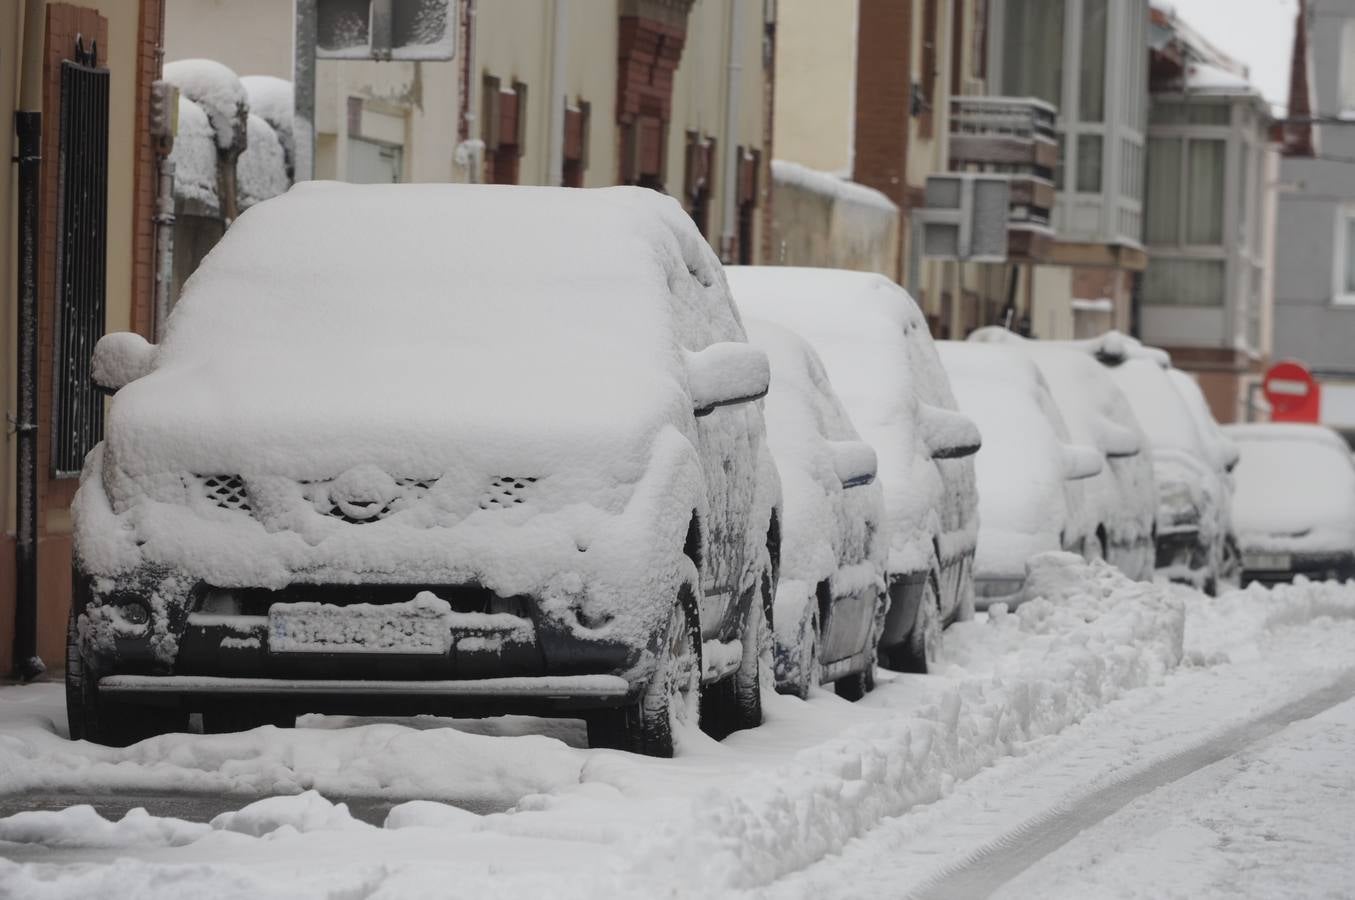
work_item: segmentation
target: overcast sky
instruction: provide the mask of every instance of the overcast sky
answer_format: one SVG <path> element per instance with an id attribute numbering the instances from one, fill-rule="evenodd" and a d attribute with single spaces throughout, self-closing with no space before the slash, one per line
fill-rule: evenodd
<path id="1" fill-rule="evenodd" d="M 1173 7 L 1181 18 L 1217 47 L 1250 68 L 1251 80 L 1271 103 L 1282 108 L 1287 104 L 1289 68 L 1298 0 L 1160 0 L 1160 5 Z"/>

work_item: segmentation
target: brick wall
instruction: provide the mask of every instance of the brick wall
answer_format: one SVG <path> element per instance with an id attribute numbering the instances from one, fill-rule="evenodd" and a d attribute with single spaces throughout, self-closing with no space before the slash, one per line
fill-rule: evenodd
<path id="1" fill-rule="evenodd" d="M 879 190 L 901 207 L 907 204 L 906 164 L 908 149 L 908 120 L 910 111 L 912 3 L 895 0 L 860 0 L 858 15 L 858 44 L 855 101 L 853 180 Z"/>
<path id="2" fill-rule="evenodd" d="M 164 0 L 140 0 L 137 52 L 136 93 L 136 138 L 134 168 L 133 232 L 132 321 L 126 325 L 151 340 L 153 334 L 155 263 L 154 220 L 158 149 L 149 129 L 152 83 L 161 77 L 164 18 Z"/>

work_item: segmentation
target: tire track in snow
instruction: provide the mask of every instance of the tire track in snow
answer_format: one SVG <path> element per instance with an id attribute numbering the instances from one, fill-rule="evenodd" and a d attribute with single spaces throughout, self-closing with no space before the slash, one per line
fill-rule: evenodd
<path id="1" fill-rule="evenodd" d="M 987 842 L 923 882 L 905 896 L 919 900 L 986 897 L 1048 855 L 1053 853 L 1084 831 L 1112 815 L 1137 798 L 1231 756 L 1301 720 L 1309 719 L 1355 696 L 1355 668 L 1292 703 L 1218 733 L 1201 742 L 1166 755 L 1113 777 L 1110 782 L 1081 797 L 1067 799 L 1032 817 L 1000 837 Z"/>

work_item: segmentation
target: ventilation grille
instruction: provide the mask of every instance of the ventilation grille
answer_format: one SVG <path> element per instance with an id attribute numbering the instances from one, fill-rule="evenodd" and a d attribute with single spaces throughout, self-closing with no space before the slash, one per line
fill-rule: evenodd
<path id="1" fill-rule="evenodd" d="M 239 476 L 229 475 L 218 475 L 214 476 L 200 476 L 200 484 L 206 498 L 217 506 L 223 509 L 249 512 L 251 508 L 249 504 L 245 484 Z"/>
<path id="2" fill-rule="evenodd" d="M 396 496 L 378 510 L 375 514 L 361 518 L 355 518 L 345 513 L 341 507 L 336 504 L 331 504 L 324 510 L 324 514 L 349 524 L 360 525 L 380 521 L 420 500 L 435 483 L 437 479 L 424 479 L 409 477 L 398 477 L 394 479 L 398 489 Z"/>
<path id="3" fill-rule="evenodd" d="M 526 502 L 526 495 L 531 487 L 539 479 L 535 477 L 521 476 L 498 476 L 489 486 L 479 503 L 480 508 L 486 510 L 511 508 Z"/>

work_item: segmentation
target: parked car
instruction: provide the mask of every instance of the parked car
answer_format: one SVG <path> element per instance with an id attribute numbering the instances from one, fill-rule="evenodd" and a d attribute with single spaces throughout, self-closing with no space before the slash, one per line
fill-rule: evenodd
<path id="1" fill-rule="evenodd" d="M 780 474 L 783 494 L 782 566 L 774 603 L 775 671 L 778 690 L 804 698 L 818 684 L 833 683 L 839 695 L 855 701 L 873 686 L 878 642 L 888 606 L 885 577 L 889 541 L 882 488 L 875 480 L 877 464 L 875 450 L 861 440 L 816 354 L 803 339 L 778 325 L 751 318 L 746 321 L 750 341 L 767 353 L 771 366 L 771 388 L 765 402 L 767 441 Z"/>
<path id="2" fill-rule="evenodd" d="M 1151 580 L 1155 565 L 1154 526 L 1157 506 L 1152 461 L 1147 439 L 1123 392 L 1117 387 L 1107 372 L 1086 354 L 1059 342 L 1028 340 L 1004 328 L 991 326 L 979 329 L 969 336 L 970 341 L 1004 343 L 1026 352 L 1042 373 L 1074 442 L 1098 448 L 1106 461 L 1101 473 L 1083 482 L 1088 511 L 1095 524 L 1095 538 L 1087 555 L 1099 555 L 1135 580 Z"/>
<path id="3" fill-rule="evenodd" d="M 1284 582 L 1299 574 L 1314 578 L 1355 579 L 1355 462 L 1345 441 L 1331 429 L 1316 425 L 1266 423 L 1224 426 L 1225 433 L 1240 447 L 1240 461 L 1235 471 L 1236 487 L 1233 514 L 1240 547 L 1243 581 Z"/>
<path id="4" fill-rule="evenodd" d="M 1173 367 L 1166 371 L 1186 403 L 1194 419 L 1206 456 L 1206 460 L 1213 470 L 1219 484 L 1225 510 L 1226 533 L 1218 574 L 1218 581 L 1237 584 L 1241 573 L 1241 563 L 1232 511 L 1234 502 L 1235 486 L 1233 472 L 1240 459 L 1240 452 L 1235 442 L 1229 438 L 1213 415 L 1198 381 L 1186 373 Z"/>
<path id="5" fill-rule="evenodd" d="M 1156 568 L 1159 575 L 1214 593 L 1221 573 L 1227 573 L 1231 490 L 1226 471 L 1219 468 L 1220 457 L 1207 445 L 1195 414 L 1170 371 L 1169 359 L 1163 351 L 1147 348 L 1122 335 L 1112 334 L 1099 342 L 1082 342 L 1083 349 L 1100 361 L 1127 398 L 1151 445 L 1157 494 L 1156 541 Z"/>
<path id="6" fill-rule="evenodd" d="M 187 284 L 158 348 L 131 334 L 106 335 L 94 350 L 93 375 L 113 396 L 104 439 L 88 457 L 74 506 L 76 584 L 67 679 L 71 734 L 116 744 L 181 727 L 198 710 L 209 731 L 309 711 L 563 714 L 587 719 L 590 743 L 671 755 L 676 728 L 697 718 L 717 734 L 761 721 L 759 671 L 771 652 L 768 620 L 780 555 L 779 482 L 767 447 L 760 402 L 770 379 L 766 354 L 748 344 L 716 257 L 677 202 L 648 190 L 621 188 L 594 191 L 478 185 L 347 185 L 308 183 L 245 211 Z"/>
<path id="7" fill-rule="evenodd" d="M 973 615 L 972 561 L 977 531 L 973 460 L 981 440 L 972 421 L 958 412 L 922 313 L 906 292 L 883 276 L 853 271 L 784 267 L 730 267 L 726 270 L 734 296 L 745 313 L 789 327 L 809 341 L 821 358 L 829 378 L 864 440 L 876 449 L 891 538 L 887 575 L 891 603 L 880 641 L 881 660 L 893 669 L 925 672 L 937 649 L 942 626 Z"/>
<path id="8" fill-rule="evenodd" d="M 1101 473 L 1104 459 L 1098 449 L 1072 443 L 1066 425 L 1038 368 L 1019 348 L 999 345 L 942 341 L 936 345 L 961 410 L 977 424 L 984 443 L 976 457 L 979 505 L 979 531 L 974 567 L 975 600 L 980 609 L 999 601 L 1013 604 L 1020 596 L 1025 580 L 1025 562 L 1037 553 L 1064 550 L 1090 556 L 1097 537 L 1081 481 Z"/>

